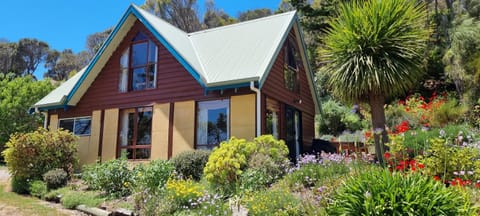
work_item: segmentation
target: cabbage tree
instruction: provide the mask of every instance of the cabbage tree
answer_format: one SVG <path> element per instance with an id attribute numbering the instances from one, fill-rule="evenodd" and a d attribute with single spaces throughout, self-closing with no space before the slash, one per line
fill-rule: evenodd
<path id="1" fill-rule="evenodd" d="M 358 0 L 340 4 L 338 10 L 338 17 L 329 21 L 330 26 L 324 39 L 325 46 L 321 51 L 321 58 L 327 63 L 324 69 L 330 76 L 328 83 L 334 95 L 344 101 L 353 103 L 364 102 L 370 105 L 373 129 L 380 132 L 375 134 L 375 146 L 377 158 L 382 161 L 384 145 L 388 140 L 387 134 L 385 130 L 385 119 L 384 106 L 386 98 L 397 96 L 405 93 L 417 83 L 424 73 L 422 69 L 424 53 L 430 30 L 426 25 L 427 9 L 424 5 L 415 0 L 368 0 L 362 1 Z"/>

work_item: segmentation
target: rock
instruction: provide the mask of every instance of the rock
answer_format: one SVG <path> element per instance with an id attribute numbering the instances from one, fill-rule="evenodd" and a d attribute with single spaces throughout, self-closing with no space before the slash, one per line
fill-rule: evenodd
<path id="1" fill-rule="evenodd" d="M 126 209 L 120 208 L 118 209 L 116 209 L 113 213 L 114 216 L 132 216 L 134 215 L 132 211 Z"/>
<path id="2" fill-rule="evenodd" d="M 105 210 L 100 209 L 98 208 L 94 208 L 88 207 L 84 205 L 78 205 L 76 208 L 76 210 L 78 210 L 82 212 L 96 216 L 111 216 L 112 214 L 112 213 Z"/>

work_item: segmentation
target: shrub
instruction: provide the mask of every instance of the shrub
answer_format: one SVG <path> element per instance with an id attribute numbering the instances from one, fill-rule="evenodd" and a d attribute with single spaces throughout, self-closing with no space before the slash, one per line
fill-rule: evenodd
<path id="1" fill-rule="evenodd" d="M 430 176 L 436 176 L 437 179 L 442 179 L 446 182 L 458 177 L 454 174 L 461 171 L 474 173 L 474 176 L 465 175 L 462 177 L 469 177 L 475 180 L 480 179 L 480 161 L 477 159 L 480 158 L 480 153 L 478 149 L 474 147 L 455 145 L 453 140 L 438 138 L 430 139 L 430 147 L 423 156 L 419 156 L 418 159 L 421 163 L 425 164 L 424 173 Z"/>
<path id="2" fill-rule="evenodd" d="M 46 194 L 48 191 L 47 184 L 44 182 L 39 180 L 35 180 L 37 181 L 33 181 L 30 185 L 30 189 L 29 187 L 30 194 L 34 196 L 39 198 L 43 198 Z"/>
<path id="3" fill-rule="evenodd" d="M 127 161 L 124 157 L 118 159 L 107 161 L 105 162 L 87 166 L 84 167 L 84 171 L 82 173 L 82 178 L 89 188 L 99 190 L 101 190 L 110 196 L 115 197 L 120 197 L 128 195 L 132 192 L 133 183 L 134 177 L 133 172 L 129 168 Z"/>
<path id="4" fill-rule="evenodd" d="M 186 151 L 179 154 L 172 158 L 171 160 L 175 167 L 175 171 L 183 178 L 191 178 L 198 181 L 202 176 L 204 168 L 207 162 L 210 155 L 210 151 L 198 150 L 192 151 Z"/>
<path id="5" fill-rule="evenodd" d="M 278 141 L 270 135 L 265 135 L 260 137 L 255 138 L 253 142 L 248 142 L 244 139 L 231 138 L 228 142 L 222 142 L 219 147 L 214 149 L 205 167 L 204 172 L 206 180 L 217 187 L 223 192 L 228 193 L 233 193 L 237 186 L 241 184 L 240 177 L 248 168 L 255 169 L 261 172 L 265 172 L 267 175 L 272 174 L 272 179 L 280 178 L 286 169 L 285 164 L 288 163 L 288 149 L 283 141 Z"/>
<path id="6" fill-rule="evenodd" d="M 79 205 L 85 205 L 89 207 L 96 207 L 100 205 L 104 200 L 104 199 L 98 197 L 98 196 L 95 192 L 91 191 L 85 191 L 87 192 L 79 191 L 71 191 L 64 194 L 63 195 L 61 199 L 61 203 L 65 208 L 72 209 Z"/>
<path id="7" fill-rule="evenodd" d="M 248 215 L 256 216 L 281 215 L 287 216 L 304 215 L 303 208 L 300 200 L 287 191 L 276 189 L 272 190 L 260 191 L 253 194 L 244 198 L 242 201 L 248 210 Z"/>
<path id="8" fill-rule="evenodd" d="M 49 189 L 56 189 L 62 187 L 66 185 L 68 180 L 68 174 L 62 169 L 54 169 L 47 172 L 43 175 L 43 179 Z"/>
<path id="9" fill-rule="evenodd" d="M 423 176 L 417 173 L 413 174 L 405 174 L 397 172 L 390 173 L 387 169 L 375 169 L 347 179 L 343 185 L 339 188 L 333 198 L 333 203 L 328 209 L 328 215 L 466 215 L 462 210 L 463 208 L 470 205 L 469 200 L 465 200 L 459 192 L 454 188 L 447 188 L 442 184 L 435 181 L 431 178 Z"/>
<path id="10" fill-rule="evenodd" d="M 13 176 L 11 180 L 11 183 L 12 191 L 19 194 L 29 194 L 30 185 L 29 180 Z"/>
<path id="11" fill-rule="evenodd" d="M 190 206 L 190 202 L 199 198 L 203 196 L 205 189 L 201 184 L 189 179 L 185 180 L 177 180 L 171 177 L 167 182 L 165 187 L 167 196 L 166 198 L 170 200 L 178 206 L 186 206 L 186 207 Z"/>
<path id="12" fill-rule="evenodd" d="M 76 166 L 78 161 L 77 156 L 77 138 L 72 134 L 67 131 L 61 130 L 54 130 L 50 131 L 44 128 L 40 128 L 34 132 L 29 133 L 12 135 L 6 145 L 7 149 L 2 152 L 8 167 L 10 173 L 18 180 L 37 180 L 42 179 L 42 175 L 48 171 L 56 168 L 60 168 L 66 171 L 70 176 Z"/>
<path id="13" fill-rule="evenodd" d="M 319 124 L 319 132 L 322 134 L 327 134 L 338 135 L 344 131 L 348 130 L 352 131 L 361 130 L 369 125 L 368 121 L 364 119 L 362 120 L 358 114 L 352 112 L 352 110 L 345 106 L 339 103 L 332 99 L 329 99 L 322 103 L 322 113 Z"/>
<path id="14" fill-rule="evenodd" d="M 154 160 L 146 164 L 140 164 L 134 168 L 135 178 L 135 187 L 136 191 L 141 191 L 146 190 L 152 193 L 158 191 L 164 187 L 167 181 L 172 174 L 174 170 L 174 166 L 170 161 L 162 160 Z"/>
<path id="15" fill-rule="evenodd" d="M 289 174 L 285 176 L 284 180 L 290 188 L 296 189 L 294 187 L 302 186 L 308 188 L 316 186 L 322 186 L 326 180 L 336 178 L 343 175 L 347 174 L 350 170 L 348 166 L 342 163 L 321 164 L 319 163 L 309 163 L 311 164 L 306 164 Z"/>
<path id="16" fill-rule="evenodd" d="M 432 125 L 433 126 L 439 127 L 443 127 L 447 125 L 449 123 L 453 123 L 458 121 L 468 110 L 468 108 L 464 105 L 458 104 L 457 100 L 453 98 L 451 98 L 451 99 L 441 105 L 436 109 L 433 110 Z"/>
<path id="17" fill-rule="evenodd" d="M 72 190 L 71 189 L 70 187 L 63 187 L 61 188 L 55 189 L 48 192 L 44 195 L 45 200 L 50 201 L 61 201 L 57 198 L 60 196 L 64 196 L 63 195 L 68 193 Z"/>

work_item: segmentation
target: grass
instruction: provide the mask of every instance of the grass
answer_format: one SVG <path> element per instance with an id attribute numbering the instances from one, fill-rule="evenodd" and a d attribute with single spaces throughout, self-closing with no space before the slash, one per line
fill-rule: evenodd
<path id="1" fill-rule="evenodd" d="M 16 215 L 26 215 L 49 216 L 54 215 L 59 216 L 68 215 L 68 214 L 61 212 L 54 208 L 47 206 L 43 204 L 39 200 L 35 198 L 16 194 L 17 193 L 9 192 L 8 187 L 9 183 L 10 182 L 0 178 L 0 215 L 13 213 Z M 0 170 L 4 171 L 4 170 L 8 169 L 4 166 L 0 166 Z M 11 209 L 11 211 L 7 210 Z"/>
<path id="2" fill-rule="evenodd" d="M 46 206 L 40 203 L 38 199 L 31 197 L 19 195 L 12 192 L 5 192 L 5 185 L 0 185 L 0 202 L 4 205 L 10 206 L 16 208 L 15 213 L 19 213 L 21 215 L 35 215 L 42 216 L 59 215 L 57 216 L 63 215 L 67 215 L 67 214 L 57 211 L 57 209 Z M 0 210 L 0 214 L 3 212 Z"/>

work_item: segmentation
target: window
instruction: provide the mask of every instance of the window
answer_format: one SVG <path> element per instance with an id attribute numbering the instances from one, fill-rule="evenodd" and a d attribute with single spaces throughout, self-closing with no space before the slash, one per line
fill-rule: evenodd
<path id="1" fill-rule="evenodd" d="M 133 38 L 133 39 L 129 48 L 125 50 L 120 59 L 121 72 L 120 76 L 119 89 L 120 92 L 144 90 L 145 89 L 151 89 L 156 87 L 157 54 L 157 47 L 153 41 L 149 40 L 147 36 L 140 32 Z"/>
<path id="2" fill-rule="evenodd" d="M 197 111 L 197 145 L 196 145 L 198 149 L 211 149 L 229 138 L 229 102 L 228 98 L 223 100 L 207 101 L 202 102 L 198 102 Z"/>
<path id="3" fill-rule="evenodd" d="M 143 108 L 125 109 L 120 111 L 120 127 L 119 144 L 119 148 L 121 155 L 126 154 L 128 159 L 149 159 L 151 151 L 151 140 L 152 120 L 153 112 L 151 107 L 145 107 Z"/>
<path id="4" fill-rule="evenodd" d="M 293 40 L 288 40 L 285 47 L 285 56 L 284 77 L 285 87 L 292 92 L 298 93 L 300 88 L 299 89 L 298 70 L 298 58 L 299 58 L 298 54 L 297 49 Z"/>
<path id="5" fill-rule="evenodd" d="M 268 98 L 266 100 L 266 130 L 266 134 L 270 134 L 273 135 L 277 140 L 279 137 L 279 122 L 280 106 L 278 102 L 272 99 Z"/>
<path id="6" fill-rule="evenodd" d="M 79 117 L 81 118 L 76 118 L 60 119 L 59 122 L 59 127 L 69 131 L 76 135 L 82 136 L 86 136 L 90 135 L 91 127 L 91 118 L 89 117 Z"/>

